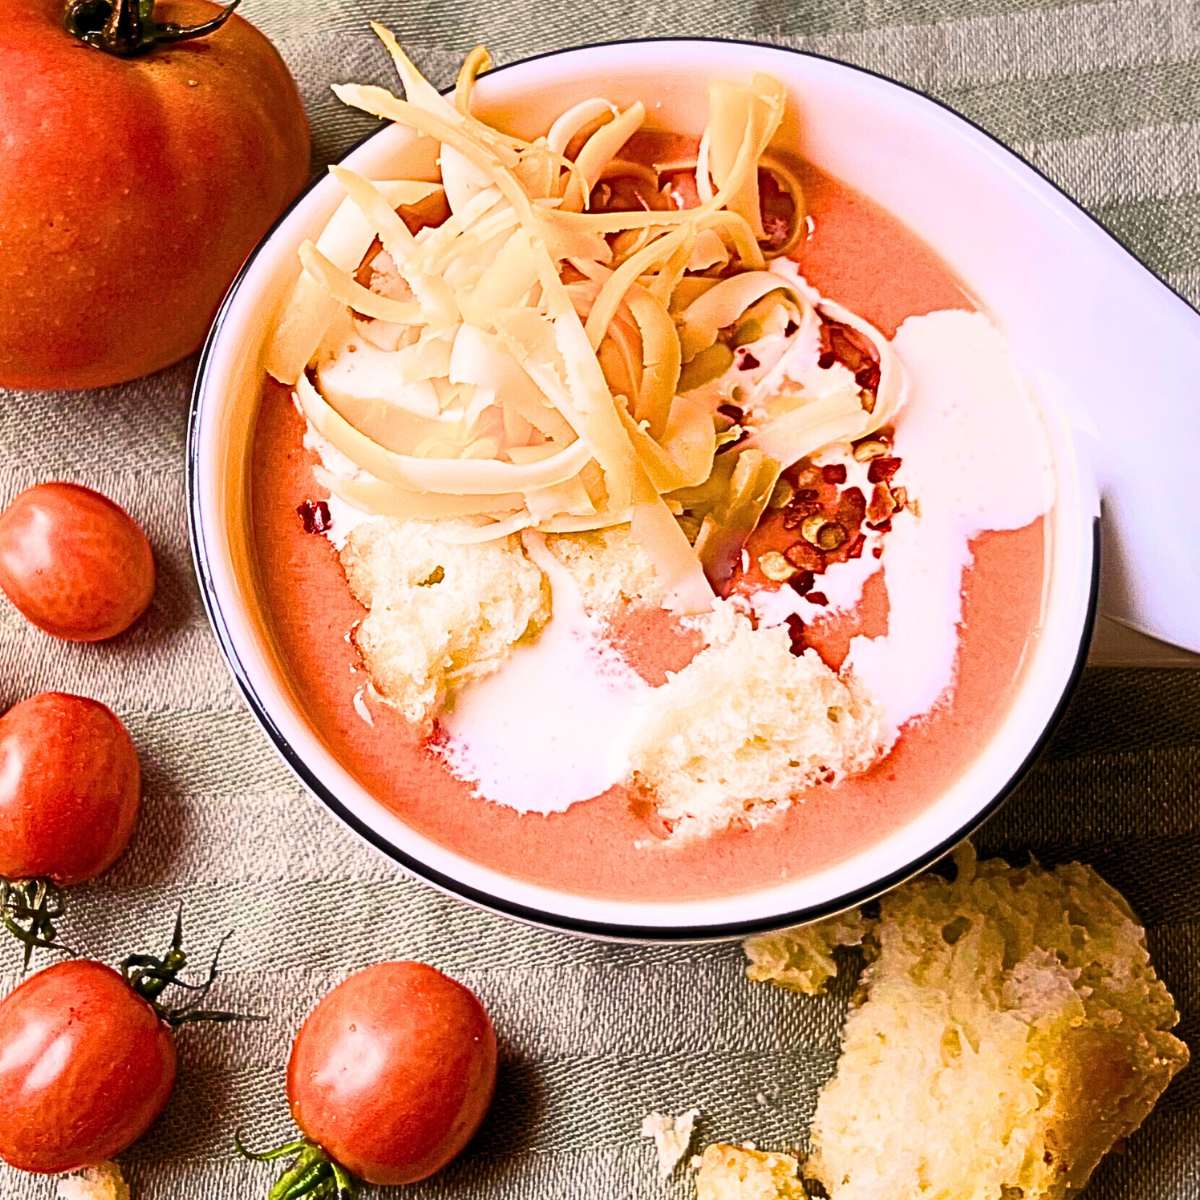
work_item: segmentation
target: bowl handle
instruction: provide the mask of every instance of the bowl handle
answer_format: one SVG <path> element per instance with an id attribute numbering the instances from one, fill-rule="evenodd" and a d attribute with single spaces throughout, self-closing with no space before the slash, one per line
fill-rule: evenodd
<path id="1" fill-rule="evenodd" d="M 1102 522 L 1100 613 L 1121 623 L 1181 648 L 1200 653 L 1200 314 L 1130 256 L 1109 253 L 1104 286 L 1080 301 L 1086 306 L 1092 352 L 1066 368 L 1075 372 L 1076 393 L 1090 397 L 1089 411 L 1078 415 L 1085 434 L 1081 451 L 1090 458 L 1101 496 Z"/>

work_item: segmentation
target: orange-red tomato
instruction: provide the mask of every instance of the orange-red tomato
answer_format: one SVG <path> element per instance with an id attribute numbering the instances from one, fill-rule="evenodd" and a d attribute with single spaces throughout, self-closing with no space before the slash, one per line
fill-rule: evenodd
<path id="1" fill-rule="evenodd" d="M 295 83 L 273 45 L 237 14 L 208 37 L 122 58 L 84 44 L 64 28 L 64 0 L 6 0 L 0 30 L 0 126 L 5 140 L 0 176 L 0 386 L 36 388 L 82 388 L 118 383 L 159 369 L 195 350 L 240 263 L 304 183 L 310 170 L 308 125 Z M 221 12 L 210 0 L 166 0 L 155 7 L 158 21 L 194 25 Z"/>
<path id="2" fill-rule="evenodd" d="M 428 1177 L 455 1157 L 475 1133 L 491 1101 L 496 1075 L 496 1038 L 489 1017 L 473 993 L 432 967 L 412 961 L 377 964 L 353 975 L 322 999 L 306 1020 L 295 1041 L 288 1068 L 288 1094 L 293 1116 L 302 1131 L 339 1163 L 367 1182 L 385 1185 L 405 1184 Z"/>
<path id="3" fill-rule="evenodd" d="M 93 961 L 73 960 L 54 965 L 25 980 L 0 1005 L 0 1158 L 26 1172 L 57 1173 L 97 1164 L 121 1152 L 145 1132 L 164 1107 L 175 1083 L 176 1057 L 172 1034 L 148 1002 L 136 994 L 115 970 Z"/>
<path id="4" fill-rule="evenodd" d="M 61 693 L 41 693 L 13 707 L 0 720 L 0 875 L 10 879 L 46 877 L 63 886 L 93 878 L 111 866 L 129 844 L 140 809 L 140 769 L 136 751 L 123 724 L 107 707 L 93 700 Z"/>
<path id="5" fill-rule="evenodd" d="M 48 633 L 73 641 L 95 641 L 114 637 L 129 627 L 145 611 L 153 595 L 155 576 L 153 556 L 145 534 L 123 509 L 95 491 L 69 482 L 36 485 L 17 496 L 0 516 L 0 586 L 26 618 Z"/>

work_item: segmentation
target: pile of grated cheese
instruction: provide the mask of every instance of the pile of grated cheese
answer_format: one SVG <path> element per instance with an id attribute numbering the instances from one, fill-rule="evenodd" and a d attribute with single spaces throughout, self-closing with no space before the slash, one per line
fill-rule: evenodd
<path id="1" fill-rule="evenodd" d="M 598 97 L 571 107 L 534 140 L 515 137 L 480 120 L 472 111 L 476 76 L 490 64 L 482 49 L 467 58 L 453 95 L 442 96 L 423 78 L 387 30 L 373 26 L 395 60 L 405 97 L 378 87 L 339 85 L 339 98 L 436 144 L 437 180 L 370 180 L 342 166 L 331 170 L 347 196 L 317 240 L 301 246 L 299 277 L 276 323 L 265 365 L 294 395 L 311 428 L 352 467 L 350 473 L 317 472 L 333 495 L 367 514 L 435 522 L 438 537 L 465 543 L 498 540 L 527 527 L 558 534 L 627 526 L 657 575 L 667 606 L 685 614 L 706 611 L 725 565 L 757 522 L 782 468 L 832 442 L 858 438 L 888 422 L 903 399 L 897 366 L 879 332 L 846 313 L 879 352 L 880 382 L 869 395 L 850 380 L 820 395 L 793 386 L 762 402 L 745 430 L 720 417 L 721 391 L 705 385 L 729 365 L 731 330 L 775 342 L 810 341 L 821 316 L 808 290 L 766 268 L 768 255 L 784 253 L 805 226 L 801 185 L 770 148 L 786 108 L 783 84 L 768 76 L 712 83 L 708 124 L 692 164 L 698 204 L 592 212 L 592 191 L 602 179 L 654 171 L 619 154 L 647 117 L 641 101 L 622 108 Z M 793 226 L 783 242 L 769 238 L 760 213 L 759 177 L 768 170 L 793 197 Z M 403 214 L 442 204 L 444 219 L 413 230 Z"/>

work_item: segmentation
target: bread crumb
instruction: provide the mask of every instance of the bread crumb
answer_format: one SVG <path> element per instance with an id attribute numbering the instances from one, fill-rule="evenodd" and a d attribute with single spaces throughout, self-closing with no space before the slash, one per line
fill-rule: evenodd
<path id="1" fill-rule="evenodd" d="M 57 1182 L 57 1200 L 130 1200 L 130 1191 L 117 1164 L 109 1161 L 74 1174 L 58 1177 Z"/>
<path id="2" fill-rule="evenodd" d="M 748 617 L 729 601 L 716 603 L 713 613 L 695 621 L 708 643 L 692 661 L 648 695 L 632 755 L 635 783 L 652 795 L 663 825 L 675 840 L 710 835 L 734 826 L 753 827 L 786 808 L 799 793 L 819 783 L 830 783 L 871 766 L 883 749 L 878 707 L 851 679 L 841 679 L 811 649 L 800 656 L 791 654 L 789 634 L 784 627 L 755 629 Z"/>
<path id="3" fill-rule="evenodd" d="M 406 720 L 425 732 L 456 690 L 499 669 L 519 642 L 535 637 L 551 616 L 550 588 L 540 569 L 527 558 L 518 535 L 480 544 L 456 544 L 436 539 L 428 522 L 378 518 L 354 527 L 339 555 L 352 593 L 369 611 L 353 635 L 379 697 L 400 711 Z M 442 529 L 459 523 L 438 522 Z"/>
<path id="4" fill-rule="evenodd" d="M 1104 1154 L 1139 1126 L 1188 1057 L 1186 1046 L 1169 1032 L 1179 1020 L 1173 1000 L 1151 965 L 1143 931 L 1123 898 L 1086 865 L 1013 869 L 999 859 L 977 864 L 969 848 L 961 852 L 955 881 L 926 876 L 887 895 L 866 944 L 872 960 L 864 975 L 865 1000 L 848 1015 L 837 1072 L 819 1096 L 807 1169 L 838 1200 L 934 1200 L 991 1200 L 1004 1194 L 1031 1200 L 1056 1200 L 1083 1186 Z"/>
<path id="5" fill-rule="evenodd" d="M 642 1136 L 653 1139 L 658 1161 L 659 1174 L 662 1179 L 668 1178 L 687 1152 L 690 1145 L 696 1120 L 700 1114 L 700 1109 L 692 1108 L 676 1117 L 654 1111 L 643 1118 L 640 1131 Z"/>
<path id="6" fill-rule="evenodd" d="M 837 947 L 861 945 L 870 924 L 856 908 L 811 924 L 752 936 L 742 944 L 749 962 L 745 972 L 752 981 L 768 981 L 780 987 L 808 995 L 819 995 L 838 972 L 833 952 Z"/>
<path id="7" fill-rule="evenodd" d="M 597 615 L 610 614 L 625 604 L 661 605 L 666 597 L 651 560 L 642 547 L 633 537 L 629 524 L 591 532 L 567 535 L 547 535 L 546 544 L 572 575 L 578 587 L 585 609 Z"/>
<path id="8" fill-rule="evenodd" d="M 807 1200 L 806 1193 L 798 1177 L 799 1164 L 797 1159 L 787 1154 L 772 1152 L 761 1152 L 729 1144 L 718 1143 L 707 1147 L 701 1159 L 696 1179 L 697 1200 Z"/>

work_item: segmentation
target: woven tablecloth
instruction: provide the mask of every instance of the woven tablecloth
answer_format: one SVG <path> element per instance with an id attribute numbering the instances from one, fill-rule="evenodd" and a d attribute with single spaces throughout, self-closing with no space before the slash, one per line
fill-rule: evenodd
<path id="1" fill-rule="evenodd" d="M 289 1133 L 282 1079 L 291 1036 L 313 1001 L 347 973 L 380 958 L 417 957 L 445 969 L 479 992 L 502 1038 L 502 1073 L 494 1109 L 469 1153 L 437 1179 L 406 1195 L 504 1200 L 612 1200 L 689 1195 L 689 1183 L 659 1184 L 638 1122 L 649 1109 L 703 1108 L 699 1142 L 728 1136 L 783 1148 L 799 1141 L 835 1057 L 849 980 L 820 1002 L 745 983 L 738 946 L 639 948 L 603 945 L 525 928 L 437 894 L 360 845 L 288 774 L 241 702 L 203 616 L 188 552 L 184 495 L 184 432 L 193 361 L 149 379 L 102 393 L 0 397 L 0 503 L 37 480 L 65 477 L 102 489 L 144 522 L 161 570 L 154 608 L 138 629 L 110 646 L 66 646 L 39 634 L 0 601 L 0 709 L 42 688 L 80 691 L 108 703 L 128 722 L 145 766 L 145 812 L 132 850 L 100 884 L 74 894 L 70 938 L 107 961 L 164 943 L 179 899 L 198 958 L 230 929 L 221 1005 L 270 1014 L 269 1022 L 182 1032 L 179 1086 L 162 1120 L 123 1161 L 140 1200 L 221 1200 L 265 1195 L 268 1171 L 233 1158 L 232 1133 L 240 1126 L 260 1145 Z M 1194 302 L 1200 295 L 1200 2 L 1196 0 L 691 0 L 611 0 L 607 3 L 356 0 L 244 0 L 243 12 L 275 40 L 298 78 L 313 121 L 316 167 L 338 157 L 371 123 L 339 107 L 328 88 L 336 80 L 388 81 L 385 57 L 367 30 L 368 17 L 387 21 L 437 84 L 449 83 L 462 53 L 485 40 L 500 61 L 581 42 L 649 35 L 730 35 L 810 49 L 867 66 L 932 92 L 1031 158 Z M 979 840 L 983 850 L 1091 862 L 1128 895 L 1149 928 L 1150 947 L 1183 1012 L 1182 1036 L 1200 1049 L 1200 671 L 1090 670 L 1045 758 Z M 1092 1200 L 1200 1199 L 1200 1071 L 1185 1071 L 1125 1153 L 1104 1162 L 1087 1194 Z M 49 1197 L 53 1184 L 0 1170 L 0 1197 Z M 16 952 L 0 955 L 0 988 L 16 984 Z"/>

